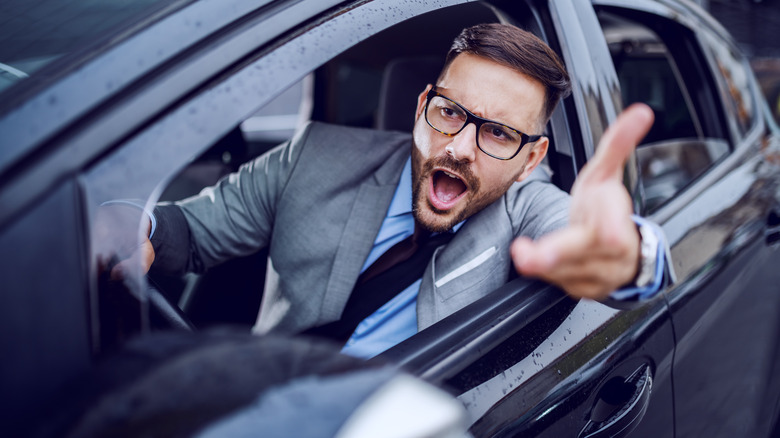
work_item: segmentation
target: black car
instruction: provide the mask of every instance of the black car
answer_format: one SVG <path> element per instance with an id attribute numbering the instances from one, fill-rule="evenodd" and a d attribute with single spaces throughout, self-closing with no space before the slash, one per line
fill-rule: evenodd
<path id="1" fill-rule="evenodd" d="M 780 405 L 780 271 L 777 259 L 780 244 L 779 133 L 748 65 L 722 27 L 694 4 L 669 0 L 498 0 L 479 2 L 440 0 L 268 0 L 14 1 L 0 3 L 0 271 L 0 387 L 4 428 L 24 435 L 53 418 L 64 393 L 75 399 L 88 385 L 71 383 L 122 362 L 112 359 L 136 339 L 177 330 L 193 330 L 207 338 L 213 327 L 228 324 L 248 334 L 258 312 L 267 254 L 261 252 L 197 276 L 130 275 L 123 283 L 108 278 L 106 254 L 122 254 L 122 240 L 136 241 L 140 221 L 131 223 L 126 235 L 107 237 L 98 225 L 102 203 L 131 198 L 146 206 L 190 195 L 287 138 L 306 120 L 390 130 L 410 130 L 416 95 L 435 78 L 450 41 L 463 27 L 482 22 L 509 22 L 535 33 L 561 55 L 573 80 L 573 94 L 559 105 L 546 129 L 551 143 L 547 159 L 555 184 L 567 191 L 607 127 L 626 104 L 642 100 L 655 110 L 656 122 L 625 171 L 625 180 L 638 212 L 661 225 L 669 241 L 672 277 L 667 288 L 655 298 L 623 309 L 590 300 L 573 301 L 552 286 L 519 278 L 377 357 L 367 365 L 390 363 L 451 393 L 466 407 L 468 431 L 474 436 L 606 436 L 691 437 L 778 436 Z"/>

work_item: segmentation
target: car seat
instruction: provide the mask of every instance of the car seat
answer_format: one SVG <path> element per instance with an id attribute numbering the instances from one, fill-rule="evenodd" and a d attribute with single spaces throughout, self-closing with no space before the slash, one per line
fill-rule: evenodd
<path id="1" fill-rule="evenodd" d="M 435 84 L 439 74 L 444 66 L 442 57 L 421 56 L 419 57 L 400 58 L 392 61 L 385 67 L 380 90 L 379 101 L 376 119 L 376 128 L 381 130 L 411 132 L 413 127 L 418 95 L 423 91 L 428 84 Z"/>

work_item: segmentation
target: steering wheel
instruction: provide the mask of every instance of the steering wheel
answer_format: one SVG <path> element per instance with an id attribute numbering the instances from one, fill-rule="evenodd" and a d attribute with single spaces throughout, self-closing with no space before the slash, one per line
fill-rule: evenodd
<path id="1" fill-rule="evenodd" d="M 196 328 L 188 316 L 182 312 L 180 308 L 174 303 L 164 294 L 158 290 L 147 274 L 146 279 L 146 294 L 148 298 L 150 306 L 153 312 L 157 313 L 159 317 L 173 328 L 188 331 L 195 331 Z"/>

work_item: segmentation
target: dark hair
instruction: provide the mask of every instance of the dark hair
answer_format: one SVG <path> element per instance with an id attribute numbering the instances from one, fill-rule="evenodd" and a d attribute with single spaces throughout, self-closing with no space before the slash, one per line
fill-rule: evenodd
<path id="1" fill-rule="evenodd" d="M 559 100 L 569 95 L 571 88 L 569 77 L 561 60 L 549 46 L 533 34 L 511 25 L 495 23 L 486 23 L 477 25 L 464 29 L 455 39 L 447 55 L 442 74 L 459 54 L 466 53 L 486 58 L 520 72 L 538 81 L 545 87 L 546 97 L 543 113 L 542 127 L 546 124 Z"/>

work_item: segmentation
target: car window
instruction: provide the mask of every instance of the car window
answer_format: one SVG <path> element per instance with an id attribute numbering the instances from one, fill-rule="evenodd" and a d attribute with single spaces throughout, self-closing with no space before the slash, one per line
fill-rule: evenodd
<path id="1" fill-rule="evenodd" d="M 174 201 L 196 194 L 201 188 L 216 183 L 218 178 L 238 169 L 240 165 L 287 141 L 309 120 L 339 125 L 411 132 L 417 96 L 427 84 L 435 81 L 452 38 L 464 27 L 476 23 L 496 20 L 495 13 L 482 5 L 465 5 L 412 18 L 375 35 L 338 55 L 284 91 L 257 111 L 186 167 L 166 185 L 159 200 Z M 226 322 L 247 326 L 254 325 L 264 280 L 267 251 L 260 252 L 229 261 L 196 277 L 191 275 L 183 282 L 154 272 L 152 280 L 169 290 L 173 289 L 181 307 L 198 325 L 222 324 Z M 447 25 L 440 25 L 437 34 L 429 33 L 432 23 L 441 23 L 445 16 Z M 416 39 L 427 39 L 428 45 L 421 47 L 409 44 Z M 224 297 L 225 289 L 230 289 L 231 297 Z M 215 315 L 215 308 L 224 310 Z M 255 312 L 243 312 L 250 307 Z"/>
<path id="2" fill-rule="evenodd" d="M 407 55 L 414 57 L 432 55 L 443 56 L 451 40 L 465 25 L 474 24 L 490 14 L 490 9 L 480 5 L 468 5 L 438 10 L 429 15 L 423 14 L 441 6 L 423 1 L 388 16 L 385 2 L 378 1 L 337 16 L 257 55 L 256 59 L 238 67 L 171 108 L 170 112 L 123 144 L 85 173 L 82 181 L 91 210 L 92 234 L 92 254 L 96 257 L 94 301 L 104 307 L 116 295 L 106 270 L 117 262 L 116 258 L 101 259 L 102 255 L 114 252 L 125 256 L 145 230 L 146 216 L 137 206 L 152 208 L 156 202 L 177 200 L 193 194 L 265 151 L 289 138 L 300 124 L 308 119 L 357 126 L 374 123 L 384 67 L 393 59 Z M 230 273 L 213 280 L 205 277 L 162 279 L 154 285 L 174 303 L 196 306 L 194 297 L 204 290 L 222 294 L 213 296 L 220 302 L 233 305 L 223 313 L 242 314 L 241 321 L 226 321 L 252 325 L 260 302 L 250 305 L 223 295 L 239 282 L 247 291 L 245 297 L 259 299 L 263 286 L 264 256 L 260 253 L 248 256 L 257 258 L 242 269 L 224 268 Z M 127 213 L 121 232 L 106 234 L 100 223 L 101 204 L 117 199 L 130 200 L 136 204 L 135 213 Z M 134 308 L 143 329 L 156 321 L 144 316 L 150 305 L 144 304 L 147 284 L 139 269 L 135 268 L 121 286 L 143 302 Z M 108 332 L 107 338 L 137 329 L 137 322 L 135 328 L 102 326 L 99 330 Z M 362 19 L 373 23 L 357 32 L 349 22 Z M 388 50 L 375 50 L 386 37 L 395 40 Z M 106 314 L 102 319 L 112 322 L 124 319 Z M 352 114 L 360 117 L 344 119 L 350 107 L 357 109 Z M 424 36 L 428 45 L 411 44 Z M 132 211 L 132 207 L 114 205 L 115 209 Z M 197 304 L 201 307 L 216 313 L 210 304 Z M 433 23 L 446 23 L 432 33 Z M 412 94 L 412 103 L 422 89 L 423 85 Z M 371 43 L 366 39 L 376 34 Z"/>
<path id="3" fill-rule="evenodd" d="M 252 144 L 261 143 L 278 144 L 290 138 L 303 123 L 311 118 L 312 92 L 313 75 L 308 75 L 285 90 L 278 96 L 261 108 L 253 115 L 241 123 L 240 127 L 243 137 Z"/>
<path id="4" fill-rule="evenodd" d="M 722 129 L 714 129 L 710 120 L 718 119 L 717 108 L 702 101 L 702 95 L 707 95 L 708 102 L 714 101 L 713 91 L 703 81 L 699 71 L 690 66 L 691 54 L 680 48 L 695 50 L 692 37 L 670 21 L 656 16 L 623 13 L 619 8 L 600 11 L 599 15 L 621 87 L 621 96 L 624 106 L 637 102 L 644 102 L 652 108 L 655 114 L 655 123 L 637 150 L 645 214 L 652 213 L 703 174 L 715 163 L 728 154 L 730 149 L 728 139 Z M 682 44 L 679 38 L 685 38 L 688 44 Z"/>
<path id="5" fill-rule="evenodd" d="M 290 139 L 296 130 L 302 127 L 311 117 L 311 88 L 312 76 L 310 75 L 294 83 L 235 127 L 226 135 L 215 143 L 164 185 L 159 201 L 175 201 L 197 194 L 202 188 L 214 184 L 219 178 L 237 169 L 243 163 Z"/>
<path id="6" fill-rule="evenodd" d="M 140 0 L 129 2 L 98 2 L 90 0 L 63 1 L 57 0 L 41 0 L 33 2 L 22 0 L 11 0 L 0 3 L 0 92 L 17 82 L 28 77 L 50 63 L 65 55 L 76 52 L 96 43 L 108 39 L 116 32 L 122 29 L 124 23 L 131 22 L 140 15 L 146 14 L 165 4 L 172 3 L 174 0 Z"/>

